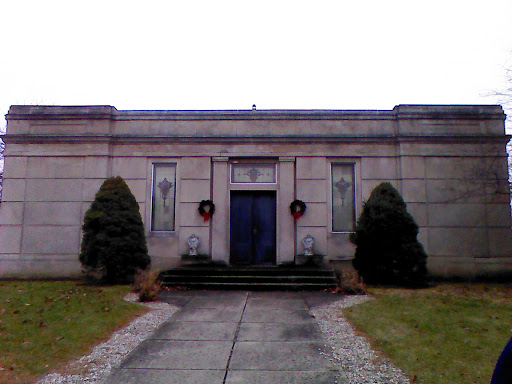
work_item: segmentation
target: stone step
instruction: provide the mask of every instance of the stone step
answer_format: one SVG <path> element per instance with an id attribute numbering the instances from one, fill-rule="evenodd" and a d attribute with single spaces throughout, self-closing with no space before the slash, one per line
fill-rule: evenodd
<path id="1" fill-rule="evenodd" d="M 281 266 L 230 266 L 208 265 L 201 264 L 196 266 L 187 265 L 162 272 L 160 278 L 164 287 L 181 286 L 193 288 L 231 289 L 235 288 L 244 289 L 325 289 L 337 287 L 337 280 L 332 269 L 325 267 Z"/>
<path id="2" fill-rule="evenodd" d="M 290 282 L 282 283 L 245 283 L 241 282 L 237 283 L 229 282 L 183 282 L 175 281 L 177 282 L 161 284 L 162 286 L 171 288 L 172 287 L 184 287 L 192 289 L 205 289 L 220 290 L 224 289 L 257 290 L 319 290 L 332 289 L 336 287 L 336 284 L 329 284 L 329 285 L 317 283 L 288 283 Z"/>
<path id="3" fill-rule="evenodd" d="M 209 267 L 200 266 L 196 267 L 189 266 L 185 267 L 180 267 L 167 271 L 162 272 L 162 276 L 171 273 L 174 275 L 193 275 L 197 276 L 206 275 L 220 275 L 251 276 L 259 274 L 270 276 L 283 276 L 292 275 L 311 276 L 309 275 L 317 276 L 322 275 L 327 276 L 331 276 L 333 272 L 331 268 L 321 268 L 279 267 L 272 266 L 266 267 L 247 267 L 243 266 Z"/>
<path id="4" fill-rule="evenodd" d="M 316 283 L 321 283 L 325 282 L 330 283 L 332 280 L 332 276 L 266 276 L 262 275 L 254 276 L 237 276 L 229 275 L 225 276 L 219 275 L 197 275 L 199 276 L 189 275 L 185 276 L 168 274 L 169 275 L 165 275 L 165 281 L 174 281 L 178 280 L 184 282 L 194 282 L 198 281 L 207 282 L 217 282 L 215 281 L 224 282 L 266 282 L 270 283 L 277 282 L 293 282 Z"/>

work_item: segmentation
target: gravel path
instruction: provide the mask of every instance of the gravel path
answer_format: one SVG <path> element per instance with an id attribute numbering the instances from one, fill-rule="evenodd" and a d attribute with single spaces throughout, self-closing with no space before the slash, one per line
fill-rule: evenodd
<path id="1" fill-rule="evenodd" d="M 84 372 L 80 374 L 69 374 L 51 373 L 36 383 L 39 384 L 64 384 L 87 383 L 100 383 L 107 378 L 113 369 L 117 368 L 128 354 L 144 340 L 159 326 L 176 312 L 179 308 L 170 304 L 157 302 L 158 303 L 148 303 L 142 304 L 151 309 L 144 315 L 137 318 L 127 326 L 114 333 L 109 340 L 95 347 L 89 355 L 83 357 L 70 365 L 68 371 L 75 372 Z M 130 294 L 124 299 L 130 301 L 136 301 L 136 294 Z"/>
<path id="2" fill-rule="evenodd" d="M 410 382 L 403 372 L 386 359 L 379 355 L 371 349 L 369 342 L 363 337 L 356 334 L 353 328 L 343 316 L 340 309 L 363 303 L 371 298 L 367 296 L 346 296 L 340 298 L 340 300 L 330 304 L 314 308 L 311 311 L 320 327 L 328 343 L 332 349 L 334 356 L 339 362 L 348 379 L 348 384 L 409 384 Z"/>
<path id="3" fill-rule="evenodd" d="M 348 379 L 348 384 L 411 384 L 406 376 L 388 361 L 375 353 L 366 339 L 357 335 L 352 327 L 342 315 L 340 308 L 344 308 L 370 300 L 369 296 L 340 296 L 340 300 L 327 305 L 316 307 L 311 310 L 333 352 L 334 356 L 339 362 Z M 64 374 L 58 373 L 51 373 L 40 380 L 37 384 L 64 384 L 87 383 L 100 383 L 106 379 L 113 370 L 118 367 L 127 355 L 144 340 L 159 326 L 176 312 L 180 308 L 164 303 L 149 303 L 145 305 L 151 309 L 148 313 L 136 319 L 126 327 L 114 333 L 110 340 L 95 347 L 89 355 L 83 357 L 70 365 L 68 371 L 81 373 Z M 131 301 L 135 299 L 134 295 L 130 295 L 126 298 Z"/>

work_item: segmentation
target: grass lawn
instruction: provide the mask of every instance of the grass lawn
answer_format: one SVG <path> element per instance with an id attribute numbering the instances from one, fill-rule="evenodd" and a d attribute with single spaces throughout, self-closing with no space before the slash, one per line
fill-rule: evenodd
<path id="1" fill-rule="evenodd" d="M 411 290 L 388 288 L 369 288 L 369 292 L 376 298 L 359 306 L 345 309 L 344 313 L 350 322 L 370 339 L 374 347 L 392 359 L 411 379 L 413 383 L 434 384 L 455 384 L 488 383 L 499 355 L 512 334 L 512 285 L 456 284 L 441 284 L 435 287 L 421 290 Z"/>
<path id="2" fill-rule="evenodd" d="M 0 281 L 0 383 L 27 383 L 48 372 L 56 369 L 73 359 L 84 355 L 95 345 L 107 339 L 113 331 L 128 323 L 132 319 L 146 311 L 145 307 L 122 300 L 123 296 L 130 291 L 130 286 L 91 286 L 75 281 Z"/>

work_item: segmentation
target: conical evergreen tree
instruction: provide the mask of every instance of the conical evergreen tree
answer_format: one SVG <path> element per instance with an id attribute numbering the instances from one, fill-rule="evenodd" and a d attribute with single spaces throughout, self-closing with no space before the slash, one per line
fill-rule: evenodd
<path id="1" fill-rule="evenodd" d="M 102 272 L 104 280 L 109 283 L 130 281 L 137 269 L 146 269 L 150 263 L 146 242 L 144 228 L 139 210 L 138 203 L 124 180 L 119 176 L 106 179 L 85 215 L 83 227 L 83 236 L 79 258 L 85 270 Z"/>
<path id="2" fill-rule="evenodd" d="M 356 246 L 355 256 L 353 264 L 365 281 L 372 284 L 395 284 L 409 286 L 426 286 L 427 273 L 426 264 L 427 256 L 421 244 L 417 241 L 418 226 L 412 216 L 407 212 L 406 205 L 399 193 L 391 184 L 386 182 L 379 185 L 372 191 L 368 200 L 364 205 L 356 226 L 355 232 L 351 234 L 350 239 Z"/>

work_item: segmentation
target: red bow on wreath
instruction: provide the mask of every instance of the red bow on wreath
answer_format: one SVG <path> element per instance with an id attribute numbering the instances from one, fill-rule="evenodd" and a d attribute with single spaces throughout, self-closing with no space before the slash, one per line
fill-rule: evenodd
<path id="1" fill-rule="evenodd" d="M 305 213 L 306 209 L 306 205 L 303 201 L 299 200 L 294 200 L 290 205 L 290 210 L 294 220 L 297 220 Z"/>
<path id="2" fill-rule="evenodd" d="M 198 211 L 200 213 L 204 220 L 204 222 L 208 221 L 215 211 L 215 207 L 214 203 L 210 200 L 202 200 L 199 205 Z"/>

